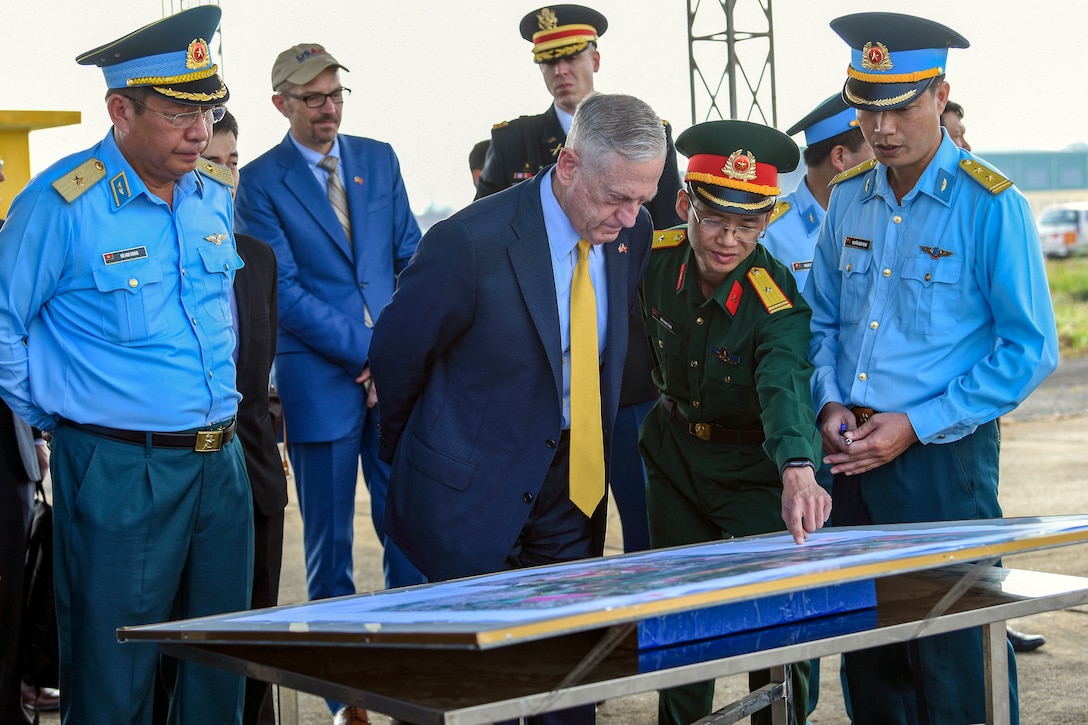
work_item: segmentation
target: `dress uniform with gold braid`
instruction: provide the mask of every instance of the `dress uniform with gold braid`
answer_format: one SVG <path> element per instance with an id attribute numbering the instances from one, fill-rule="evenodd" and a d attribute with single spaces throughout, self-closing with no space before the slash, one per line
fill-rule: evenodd
<path id="1" fill-rule="evenodd" d="M 495 125 L 492 130 L 491 142 L 477 186 L 476 200 L 491 195 L 532 177 L 542 169 L 554 163 L 566 140 L 566 132 L 553 103 L 543 114 L 525 116 Z M 608 26 L 607 19 L 600 13 L 588 7 L 563 3 L 535 10 L 525 15 L 520 24 L 522 38 L 533 43 L 533 56 L 536 63 L 545 63 L 584 52 L 604 34 Z M 657 226 L 673 225 L 677 220 L 674 209 L 676 194 L 680 187 L 676 155 L 670 124 L 664 120 L 667 148 L 666 162 L 655 197 L 646 206 Z"/>
<path id="2" fill-rule="evenodd" d="M 655 232 L 654 247 L 642 287 L 646 330 L 659 361 L 653 376 L 662 398 L 641 427 L 640 446 L 648 471 L 647 493 L 652 546 L 658 548 L 783 530 L 781 470 L 792 461 L 819 462 L 821 455 L 809 386 L 812 367 L 807 361 L 810 313 L 789 271 L 759 243 L 708 299 L 701 290 L 686 227 Z M 677 148 L 690 158 L 686 179 L 689 195 L 717 211 L 756 216 L 766 215 L 775 205 L 777 172 L 795 169 L 799 155 L 794 141 L 774 129 L 741 121 L 716 121 L 693 126 L 678 137 Z M 711 712 L 713 681 L 661 691 L 659 723 L 693 722 Z M 807 662 L 793 666 L 794 715 L 803 723 L 807 699 Z M 729 178 L 725 170 L 735 152 L 760 168 L 760 183 Z M 751 673 L 753 688 L 767 683 L 767 672 Z M 770 716 L 766 711 L 756 714 L 757 723 Z"/>

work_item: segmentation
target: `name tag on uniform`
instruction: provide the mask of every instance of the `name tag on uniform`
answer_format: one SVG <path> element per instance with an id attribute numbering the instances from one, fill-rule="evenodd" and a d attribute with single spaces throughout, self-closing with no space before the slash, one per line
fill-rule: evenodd
<path id="1" fill-rule="evenodd" d="M 846 237 L 844 244 L 845 247 L 853 248 L 868 251 L 871 249 L 872 242 L 869 240 L 852 237 Z"/>
<path id="2" fill-rule="evenodd" d="M 798 261 L 792 263 L 792 268 L 794 272 L 798 272 L 803 271 L 810 270 L 812 266 L 812 260 L 805 261 Z"/>
<path id="3" fill-rule="evenodd" d="M 102 256 L 105 264 L 109 265 L 145 258 L 149 255 L 148 254 L 145 246 L 140 246 L 132 248 L 104 253 Z"/>
<path id="4" fill-rule="evenodd" d="M 651 314 L 652 318 L 668 331 L 673 334 L 675 334 L 674 325 L 660 314 L 657 309 L 652 309 Z"/>

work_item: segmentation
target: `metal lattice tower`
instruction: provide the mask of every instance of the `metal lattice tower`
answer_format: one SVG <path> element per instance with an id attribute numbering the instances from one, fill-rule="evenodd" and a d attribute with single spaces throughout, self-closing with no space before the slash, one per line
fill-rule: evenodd
<path id="1" fill-rule="evenodd" d="M 691 75 L 691 119 L 693 124 L 712 119 L 737 119 L 755 121 L 777 127 L 773 41 L 772 0 L 687 0 L 689 64 Z M 728 107 L 722 108 L 727 99 Z"/>

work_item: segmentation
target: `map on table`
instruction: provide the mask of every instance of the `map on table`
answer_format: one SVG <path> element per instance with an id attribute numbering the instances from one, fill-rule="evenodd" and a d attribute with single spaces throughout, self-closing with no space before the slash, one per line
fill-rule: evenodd
<path id="1" fill-rule="evenodd" d="M 1088 541 L 1088 515 L 823 529 L 798 546 L 784 533 L 606 557 L 260 610 L 119 629 L 119 640 L 302 644 L 369 644 L 483 649 L 711 607 L 971 561 L 988 560 L 1022 552 Z"/>

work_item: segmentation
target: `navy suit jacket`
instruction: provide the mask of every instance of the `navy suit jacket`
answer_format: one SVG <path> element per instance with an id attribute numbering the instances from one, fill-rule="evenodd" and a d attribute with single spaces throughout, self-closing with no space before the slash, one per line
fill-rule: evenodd
<path id="1" fill-rule="evenodd" d="M 476 203 L 430 229 L 400 280 L 398 290 L 376 325 L 370 359 L 379 397 L 383 458 L 392 462 L 384 529 L 408 557 L 432 581 L 498 571 L 513 548 L 544 481 L 561 434 L 563 385 L 560 326 L 549 244 L 540 201 L 541 175 Z M 628 333 L 628 315 L 648 259 L 653 228 L 646 210 L 640 210 L 637 223 L 605 246 L 608 304 L 607 334 L 602 369 L 602 423 L 607 457 L 617 408 Z"/>
<path id="2" fill-rule="evenodd" d="M 410 208 L 397 157 L 388 144 L 365 138 L 339 135 L 340 152 L 351 216 L 352 239 L 348 240 L 322 187 L 289 137 L 242 169 L 236 205 L 237 231 L 267 242 L 274 250 L 278 264 L 279 324 L 274 379 L 282 400 L 290 442 L 329 442 L 347 435 L 365 413 L 365 389 L 353 381 L 368 363 L 372 329 L 365 324 L 364 305 L 375 319 L 392 296 L 398 274 L 411 258 L 421 234 Z"/>

